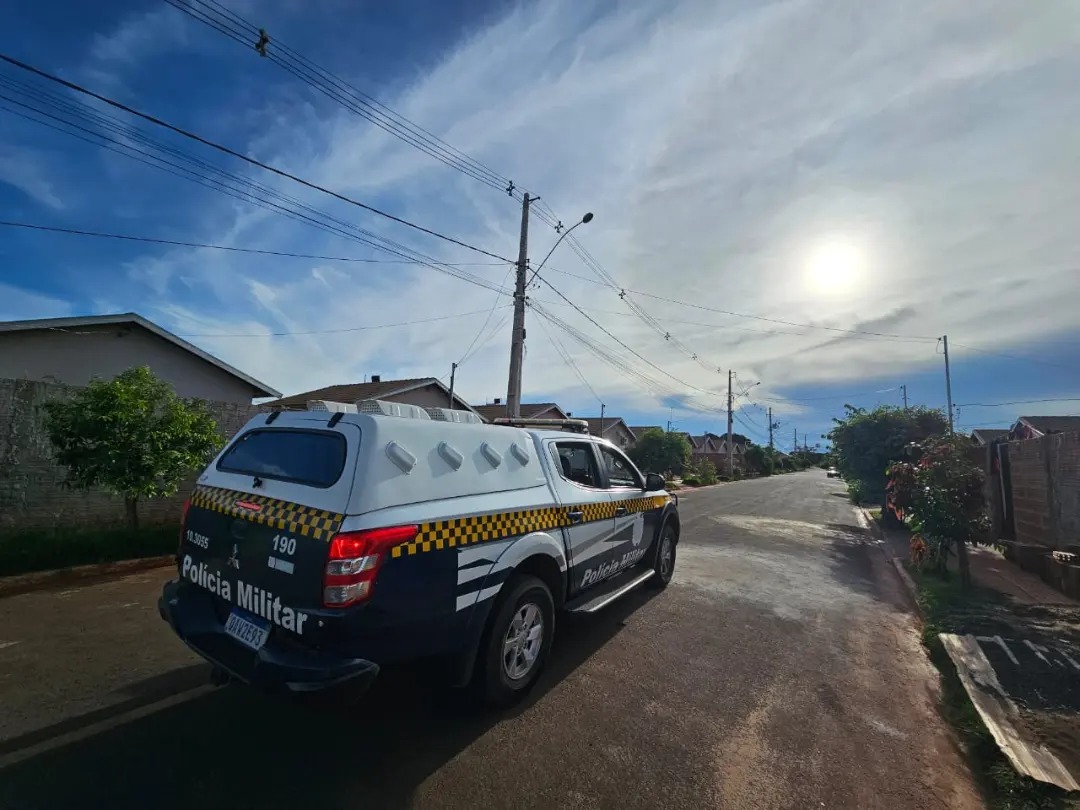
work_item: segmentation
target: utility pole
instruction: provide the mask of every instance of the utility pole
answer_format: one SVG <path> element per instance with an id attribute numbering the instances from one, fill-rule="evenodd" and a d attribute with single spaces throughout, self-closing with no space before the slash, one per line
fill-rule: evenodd
<path id="1" fill-rule="evenodd" d="M 942 337 L 944 354 L 946 382 L 949 430 L 951 435 L 954 429 L 954 423 L 953 408 L 951 390 L 951 379 L 947 335 Z"/>
<path id="2" fill-rule="evenodd" d="M 603 438 L 604 430 L 604 421 L 606 405 L 603 403 L 601 403 L 600 428 L 600 437 Z"/>
<path id="3" fill-rule="evenodd" d="M 733 426 L 733 395 L 732 391 L 733 373 L 730 369 L 728 373 L 727 424 L 727 458 L 728 476 L 729 480 L 734 480 Z"/>
<path id="4" fill-rule="evenodd" d="M 507 415 L 511 418 L 520 418 L 520 407 L 523 351 L 525 338 L 525 304 L 527 261 L 527 246 L 530 202 L 536 198 L 524 193 L 522 201 L 522 215 L 514 301 L 514 312 L 507 395 Z"/>
<path id="5" fill-rule="evenodd" d="M 772 449 L 774 448 L 773 430 L 774 428 L 771 405 L 768 410 L 769 443 L 769 448 Z"/>
<path id="6" fill-rule="evenodd" d="M 901 388 L 903 398 L 904 408 L 906 411 L 908 408 L 907 387 L 905 383 Z"/>
<path id="7" fill-rule="evenodd" d="M 798 450 L 797 432 L 797 428 L 794 428 L 794 437 L 793 452 L 797 452 Z"/>
<path id="8" fill-rule="evenodd" d="M 454 407 L 454 394 L 456 371 L 458 363 L 454 362 L 452 365 L 452 371 L 450 376 L 449 397 L 449 407 L 452 411 Z"/>

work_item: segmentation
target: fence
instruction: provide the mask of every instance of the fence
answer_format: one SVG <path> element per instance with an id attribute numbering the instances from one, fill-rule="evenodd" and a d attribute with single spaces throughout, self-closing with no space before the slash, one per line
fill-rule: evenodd
<path id="1" fill-rule="evenodd" d="M 1058 549 L 1073 550 L 1080 545 L 1080 433 L 1065 433 L 1012 442 L 994 448 L 999 461 L 988 480 L 991 511 L 999 536 L 1007 536 L 1011 531 L 1018 543 L 1042 545 Z M 993 489 L 1002 493 L 999 498 Z"/>
<path id="2" fill-rule="evenodd" d="M 123 499 L 98 490 L 80 491 L 64 487 L 65 470 L 53 461 L 49 442 L 43 428 L 42 403 L 53 399 L 69 398 L 78 388 L 59 384 L 22 380 L 0 379 L 0 533 L 14 529 L 31 529 L 94 525 L 123 524 L 126 518 Z M 139 503 L 140 522 L 146 524 L 177 522 L 182 502 L 194 485 L 194 473 L 173 497 Z M 232 436 L 249 418 L 261 409 L 257 406 L 220 402 L 208 402 L 209 407 L 223 436 Z"/>

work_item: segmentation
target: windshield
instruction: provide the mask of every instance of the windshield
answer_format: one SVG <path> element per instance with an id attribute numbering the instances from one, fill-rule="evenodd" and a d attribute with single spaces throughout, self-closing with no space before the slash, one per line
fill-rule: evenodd
<path id="1" fill-rule="evenodd" d="M 236 441 L 217 463 L 217 470 L 294 482 L 321 488 L 328 488 L 338 481 L 344 468 L 346 455 L 346 441 L 344 436 L 336 432 L 294 429 L 264 429 L 249 432 Z"/>

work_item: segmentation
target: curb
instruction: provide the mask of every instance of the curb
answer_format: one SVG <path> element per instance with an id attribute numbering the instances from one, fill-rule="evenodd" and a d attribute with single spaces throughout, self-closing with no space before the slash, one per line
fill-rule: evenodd
<path id="1" fill-rule="evenodd" d="M 176 555 L 170 554 L 161 556 L 87 565 L 4 577 L 0 577 L 0 599 L 25 593 L 74 584 L 89 584 L 98 581 L 176 564 Z"/>
<path id="2" fill-rule="evenodd" d="M 855 508 L 862 514 L 863 520 L 877 540 L 884 556 L 890 567 L 894 570 L 903 586 L 908 592 L 915 610 L 921 619 L 925 619 L 918 598 L 918 590 L 914 581 L 901 562 L 892 555 L 882 529 L 865 508 L 859 506 Z"/>

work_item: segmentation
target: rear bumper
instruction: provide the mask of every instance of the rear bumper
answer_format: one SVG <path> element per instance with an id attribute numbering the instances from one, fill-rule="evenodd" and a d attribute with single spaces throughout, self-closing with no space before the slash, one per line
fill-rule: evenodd
<path id="1" fill-rule="evenodd" d="M 370 686 L 379 672 L 379 666 L 368 660 L 343 656 L 328 651 L 303 648 L 296 644 L 285 644 L 271 636 L 266 645 L 257 652 L 249 649 L 226 634 L 209 594 L 183 588 L 181 582 L 173 581 L 165 585 L 158 604 L 160 615 L 180 638 L 199 655 L 243 682 L 274 691 L 309 692 L 338 688 L 359 694 Z"/>

